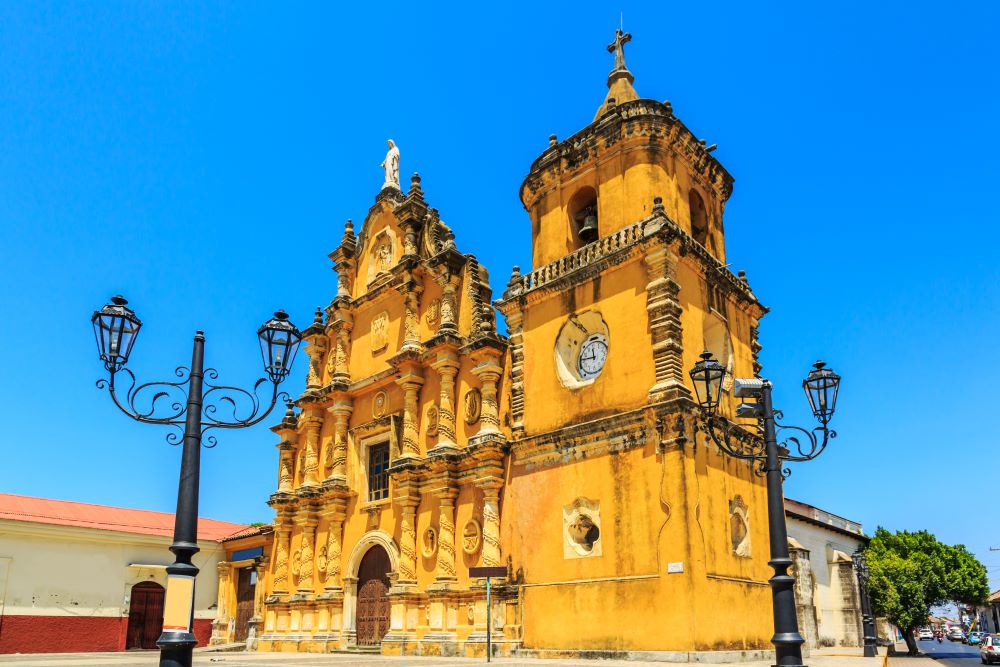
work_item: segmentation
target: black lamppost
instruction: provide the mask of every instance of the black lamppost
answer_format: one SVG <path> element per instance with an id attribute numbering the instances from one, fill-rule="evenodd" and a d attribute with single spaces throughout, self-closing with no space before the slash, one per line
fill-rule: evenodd
<path id="1" fill-rule="evenodd" d="M 821 425 L 811 430 L 778 423 L 784 416 L 772 405 L 772 385 L 768 379 L 735 379 L 733 393 L 735 397 L 755 399 L 754 403 L 741 403 L 735 411 L 738 418 L 757 418 L 756 433 L 749 427 L 733 423 L 715 414 L 721 397 L 725 368 L 706 351 L 690 372 L 701 410 L 704 429 L 720 449 L 728 455 L 756 463 L 756 473 L 766 476 L 770 546 L 770 566 L 775 570 L 771 581 L 775 633 L 773 637 L 777 667 L 799 667 L 803 665 L 801 647 L 804 640 L 798 630 L 793 586 L 794 578 L 787 572 L 792 563 L 789 556 L 786 519 L 784 510 L 782 484 L 789 471 L 782 467 L 784 461 L 809 461 L 819 455 L 836 433 L 827 427 L 835 409 L 840 377 L 818 361 L 802 383 L 813 413 Z M 794 430 L 803 435 L 789 437 L 779 445 L 776 435 L 778 430 Z"/>
<path id="2" fill-rule="evenodd" d="M 861 602 L 864 653 L 864 657 L 875 657 L 877 653 L 877 641 L 874 620 L 872 612 L 868 586 L 870 574 L 870 570 L 864 552 L 859 548 L 852 556 L 853 563 L 855 568 L 859 585 L 859 591 Z"/>
<path id="3" fill-rule="evenodd" d="M 288 397 L 277 388 L 289 373 L 302 336 L 282 310 L 259 328 L 258 335 L 266 373 L 273 386 L 270 402 L 264 410 L 256 391 L 268 379 L 260 378 L 251 390 L 211 384 L 218 376 L 217 370 L 204 368 L 204 336 L 202 330 L 195 333 L 191 367 L 176 367 L 177 382 L 137 383 L 133 373 L 125 365 L 142 323 L 119 294 L 92 317 L 100 357 L 110 376 L 97 382 L 99 388 L 107 388 L 113 401 L 126 415 L 140 422 L 184 428 L 182 438 L 174 431 L 166 436 L 171 445 L 183 444 L 173 542 L 169 550 L 175 554 L 175 561 L 166 568 L 168 576 L 162 633 L 158 640 L 161 667 L 191 667 L 192 652 L 197 643 L 193 628 L 195 578 L 199 570 L 192 562 L 193 555 L 198 552 L 197 539 L 200 450 L 204 433 L 213 428 L 232 429 L 252 426 L 267 417 L 280 397 Z M 121 396 L 115 380 L 123 373 L 128 376 L 129 386 Z M 216 437 L 208 434 L 206 447 L 215 447 Z"/>

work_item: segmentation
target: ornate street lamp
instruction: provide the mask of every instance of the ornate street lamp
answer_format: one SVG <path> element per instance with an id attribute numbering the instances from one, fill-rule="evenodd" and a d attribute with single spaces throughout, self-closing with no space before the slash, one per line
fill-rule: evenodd
<path id="1" fill-rule="evenodd" d="M 798 630 L 793 586 L 794 578 L 787 572 L 792 563 L 789 556 L 787 531 L 783 500 L 782 483 L 790 471 L 782 466 L 784 461 L 807 461 L 816 458 L 837 433 L 827 427 L 835 409 L 840 377 L 818 361 L 803 383 L 812 411 L 821 425 L 810 430 L 802 427 L 780 424 L 783 414 L 772 406 L 772 383 L 765 379 L 735 379 L 733 389 L 734 397 L 755 399 L 753 403 L 741 403 L 736 410 L 737 417 L 757 419 L 756 428 L 733 423 L 716 415 L 725 369 L 706 350 L 690 372 L 701 411 L 703 429 L 723 452 L 730 456 L 756 463 L 756 473 L 766 476 L 771 565 L 775 573 L 771 580 L 775 635 L 771 638 L 776 650 L 776 667 L 803 667 L 801 646 L 804 641 Z M 799 432 L 778 444 L 777 431 L 790 430 Z"/>
<path id="2" fill-rule="evenodd" d="M 861 600 L 864 652 L 864 657 L 873 657 L 877 655 L 877 640 L 869 593 L 868 584 L 870 575 L 870 571 L 864 551 L 860 547 L 853 553 L 852 558 L 859 585 L 859 592 Z"/>
<path id="3" fill-rule="evenodd" d="M 128 416 L 140 422 L 175 427 L 165 438 L 172 445 L 183 444 L 173 542 L 169 550 L 175 554 L 175 561 L 166 568 L 168 577 L 162 633 L 156 644 L 161 648 L 160 667 L 190 667 L 197 640 L 193 633 L 194 585 L 199 568 L 192 563 L 192 557 L 198 552 L 197 539 L 200 449 L 204 437 L 207 448 L 218 444 L 214 435 L 204 436 L 211 429 L 232 429 L 248 427 L 258 423 L 269 415 L 279 398 L 288 399 L 287 394 L 278 390 L 279 384 L 287 377 L 302 337 L 282 310 L 257 330 L 267 378 L 260 378 L 251 390 L 210 383 L 218 377 L 216 369 L 204 369 L 204 334 L 200 330 L 195 333 L 191 368 L 181 366 L 174 369 L 179 381 L 138 383 L 126 364 L 142 323 L 119 294 L 91 317 L 100 357 L 110 377 L 97 381 L 98 388 L 107 388 L 116 406 Z M 269 378 L 272 385 L 270 402 L 265 408 L 256 392 Z M 124 373 L 129 386 L 122 391 L 115 381 Z"/>

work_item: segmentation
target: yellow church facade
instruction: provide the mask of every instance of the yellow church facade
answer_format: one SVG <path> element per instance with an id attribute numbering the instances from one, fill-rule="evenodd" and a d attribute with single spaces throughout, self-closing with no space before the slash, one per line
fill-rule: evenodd
<path id="1" fill-rule="evenodd" d="M 726 269 L 722 218 L 733 178 L 664 103 L 638 97 L 622 49 L 630 35 L 617 33 L 606 99 L 591 124 L 562 142 L 555 137 L 532 165 L 519 193 L 531 221 L 532 269 L 514 272 L 495 301 L 486 268 L 458 249 L 454 233 L 425 199 L 416 174 L 404 195 L 398 181 L 398 151 L 390 141 L 385 184 L 356 232 L 350 220 L 331 258 L 338 275 L 338 293 L 304 333 L 310 363 L 306 388 L 277 427 L 279 458 L 273 550 L 266 564 L 260 650 L 320 652 L 350 650 L 412 655 L 484 655 L 488 614 L 497 654 L 582 655 L 713 652 L 720 657 L 764 657 L 771 634 L 765 485 L 746 462 L 724 456 L 700 431 L 687 372 L 706 348 L 727 367 L 727 379 L 757 375 L 757 324 L 766 312 L 745 281 Z M 484 580 L 468 576 L 475 566 L 503 566 L 508 576 L 493 581 L 491 609 L 487 609 Z M 720 412 L 733 419 L 735 403 L 727 394 Z M 497 332 L 496 309 L 506 318 L 506 334 Z"/>

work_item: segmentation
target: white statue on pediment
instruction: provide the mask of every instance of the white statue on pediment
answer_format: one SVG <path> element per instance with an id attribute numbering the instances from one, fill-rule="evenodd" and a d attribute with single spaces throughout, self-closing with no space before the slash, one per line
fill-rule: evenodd
<path id="1" fill-rule="evenodd" d="M 380 166 L 384 169 L 385 175 L 385 180 L 381 189 L 392 187 L 400 191 L 399 172 L 400 152 L 392 139 L 388 139 L 388 151 L 383 162 Z"/>

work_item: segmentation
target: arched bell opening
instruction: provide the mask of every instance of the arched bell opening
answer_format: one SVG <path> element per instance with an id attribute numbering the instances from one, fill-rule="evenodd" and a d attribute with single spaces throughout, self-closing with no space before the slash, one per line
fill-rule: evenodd
<path id="1" fill-rule="evenodd" d="M 689 205 L 691 220 L 691 229 L 692 237 L 699 243 L 708 249 L 709 245 L 709 226 L 707 213 L 703 198 L 693 189 L 689 191 Z"/>
<path id="2" fill-rule="evenodd" d="M 567 208 L 570 220 L 570 226 L 573 231 L 577 249 L 599 238 L 597 192 L 593 187 L 583 186 L 572 195 Z"/>

